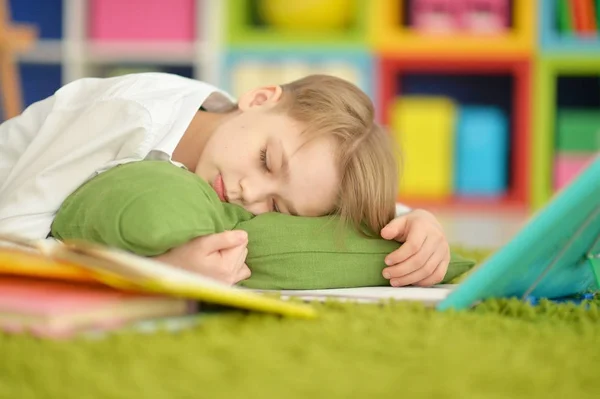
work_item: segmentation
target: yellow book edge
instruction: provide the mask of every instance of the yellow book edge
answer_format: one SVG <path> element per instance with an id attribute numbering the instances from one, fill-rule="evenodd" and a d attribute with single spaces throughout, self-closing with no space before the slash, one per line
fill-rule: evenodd
<path id="1" fill-rule="evenodd" d="M 312 319 L 317 316 L 315 309 L 307 304 L 294 303 L 281 299 L 268 297 L 262 294 L 240 287 L 233 287 L 210 278 L 165 264 L 152 259 L 134 255 L 124 251 L 79 241 L 68 241 L 62 242 L 46 240 L 30 241 L 11 236 L 0 235 L 0 274 L 57 279 L 91 283 L 100 283 L 117 289 L 153 293 L 202 301 L 248 310 L 277 314 L 283 316 Z"/>

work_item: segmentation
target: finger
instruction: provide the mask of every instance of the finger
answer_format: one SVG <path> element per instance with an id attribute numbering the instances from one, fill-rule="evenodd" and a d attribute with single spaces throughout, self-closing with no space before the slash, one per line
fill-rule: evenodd
<path id="1" fill-rule="evenodd" d="M 226 232 L 212 234 L 205 236 L 199 238 L 201 244 L 200 245 L 204 253 L 209 254 L 219 251 L 221 251 L 239 246 L 247 243 L 248 237 L 245 231 L 239 230 L 235 231 L 224 231 Z"/>
<path id="2" fill-rule="evenodd" d="M 247 279 L 251 277 L 251 271 L 247 265 L 247 264 L 244 263 L 242 269 L 241 267 L 240 272 L 238 276 L 238 281 L 236 281 L 236 283 Z"/>
<path id="3" fill-rule="evenodd" d="M 428 277 L 422 280 L 415 283 L 414 286 L 425 287 L 429 287 L 440 283 L 444 278 L 446 274 L 448 267 L 449 260 L 444 259 L 443 261 L 439 263 L 435 271 Z"/>
<path id="4" fill-rule="evenodd" d="M 390 266 L 398 264 L 403 262 L 419 252 L 423 246 L 427 238 L 427 233 L 425 229 L 418 229 L 412 231 L 405 242 L 396 250 L 390 254 L 386 256 L 385 261 L 386 265 Z"/>
<path id="5" fill-rule="evenodd" d="M 218 272 L 221 277 L 222 281 L 232 285 L 237 283 L 239 280 L 240 271 L 244 264 L 246 253 L 246 247 L 244 243 L 235 247 L 222 250 L 219 253 L 221 258 L 219 264 Z"/>
<path id="6" fill-rule="evenodd" d="M 236 263 L 236 269 L 239 270 L 243 269 L 245 266 L 245 262 L 248 251 L 247 247 L 243 247 L 243 249 L 241 250 Z"/>
<path id="7" fill-rule="evenodd" d="M 232 283 L 235 284 L 250 277 L 251 273 L 250 270 L 246 264 L 245 261 L 248 251 L 245 247 L 241 252 L 238 258 L 236 266 L 235 272 Z"/>
<path id="8" fill-rule="evenodd" d="M 433 237 L 426 237 L 425 241 L 418 251 L 407 259 L 384 269 L 383 273 L 386 278 L 398 278 L 411 273 L 421 268 L 429 261 L 431 257 L 436 255 L 436 252 L 440 252 L 437 258 L 437 263 L 441 260 L 444 254 L 440 250 L 442 242 L 441 238 Z"/>
<path id="9" fill-rule="evenodd" d="M 438 251 L 431 256 L 423 266 L 417 269 L 410 273 L 398 278 L 393 278 L 390 280 L 390 284 L 397 287 L 411 285 L 423 280 L 431 276 L 437 269 L 437 268 L 442 261 L 444 256 L 443 252 Z"/>
<path id="10" fill-rule="evenodd" d="M 389 240 L 395 239 L 400 241 L 404 241 L 404 237 L 407 229 L 407 225 L 408 217 L 405 215 L 394 219 L 383 228 L 380 233 L 382 238 Z"/>
<path id="11" fill-rule="evenodd" d="M 223 267 L 233 271 L 240 267 L 240 266 L 245 260 L 246 253 L 247 249 L 246 244 L 241 244 L 231 248 L 224 249 L 219 252 L 221 256 L 221 263 Z"/>

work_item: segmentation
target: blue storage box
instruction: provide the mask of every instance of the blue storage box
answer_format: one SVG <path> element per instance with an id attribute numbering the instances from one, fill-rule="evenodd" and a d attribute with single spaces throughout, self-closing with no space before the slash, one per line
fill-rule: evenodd
<path id="1" fill-rule="evenodd" d="M 509 139 L 509 125 L 507 116 L 500 108 L 487 106 L 461 106 L 458 113 L 456 132 L 455 159 L 455 192 L 457 196 L 486 197 L 503 195 L 507 188 L 507 178 Z"/>

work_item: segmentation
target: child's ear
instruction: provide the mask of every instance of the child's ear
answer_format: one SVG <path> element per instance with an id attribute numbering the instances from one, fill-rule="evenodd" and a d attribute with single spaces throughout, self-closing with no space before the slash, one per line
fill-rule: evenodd
<path id="1" fill-rule="evenodd" d="M 275 85 L 273 86 L 266 86 L 249 91 L 243 94 L 239 99 L 238 106 L 241 111 L 245 111 L 251 108 L 260 107 L 268 107 L 275 106 L 279 102 L 282 97 L 283 90 L 282 90 L 281 86 Z"/>

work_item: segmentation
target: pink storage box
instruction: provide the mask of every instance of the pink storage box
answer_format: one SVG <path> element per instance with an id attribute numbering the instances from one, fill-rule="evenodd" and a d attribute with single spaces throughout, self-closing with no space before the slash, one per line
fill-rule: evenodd
<path id="1" fill-rule="evenodd" d="M 193 41 L 195 29 L 195 0 L 89 0 L 90 33 L 92 39 L 100 41 Z"/>
<path id="2" fill-rule="evenodd" d="M 587 154 L 568 154 L 562 153 L 555 156 L 554 171 L 554 189 L 559 190 L 567 185 L 592 162 L 592 161 L 598 155 L 593 153 Z"/>
<path id="3" fill-rule="evenodd" d="M 414 28 L 420 31 L 430 33 L 443 33 L 455 31 L 460 28 L 460 11 L 462 0 L 414 0 L 412 4 L 411 13 L 412 24 Z"/>
<path id="4" fill-rule="evenodd" d="M 472 33 L 495 33 L 504 32 L 508 27 L 510 8 L 509 0 L 462 0 L 463 4 L 461 10 L 460 24 L 463 29 Z"/>

